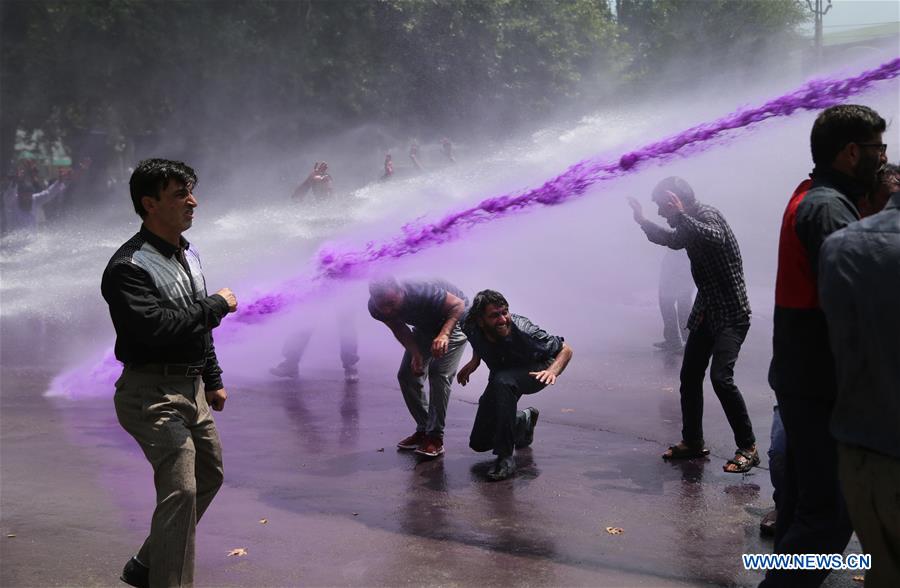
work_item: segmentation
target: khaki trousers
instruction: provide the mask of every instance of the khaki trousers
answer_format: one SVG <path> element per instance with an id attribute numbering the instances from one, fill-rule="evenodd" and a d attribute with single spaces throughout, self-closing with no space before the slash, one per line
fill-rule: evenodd
<path id="1" fill-rule="evenodd" d="M 138 443 L 153 468 L 156 493 L 156 506 L 152 518 L 150 533 L 137 555 L 140 562 L 149 567 L 150 587 L 193 586 L 195 526 L 222 484 L 223 474 L 220 439 L 206 400 L 204 387 L 199 377 L 180 377 L 138 372 L 126 367 L 117 383 L 114 401 L 119 423 Z"/>
<path id="2" fill-rule="evenodd" d="M 839 444 L 839 475 L 842 488 L 853 525 L 862 545 L 864 552 L 872 556 L 872 568 L 865 573 L 865 588 L 895 588 L 900 586 L 900 460 L 856 447 Z"/>

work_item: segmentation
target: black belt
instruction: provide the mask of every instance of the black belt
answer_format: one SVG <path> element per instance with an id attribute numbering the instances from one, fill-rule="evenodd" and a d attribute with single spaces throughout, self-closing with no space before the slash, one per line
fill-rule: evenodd
<path id="1" fill-rule="evenodd" d="M 183 377 L 196 377 L 201 375 L 205 366 L 205 363 L 198 364 L 130 364 L 126 367 L 137 372 L 155 374 L 166 376 Z"/>

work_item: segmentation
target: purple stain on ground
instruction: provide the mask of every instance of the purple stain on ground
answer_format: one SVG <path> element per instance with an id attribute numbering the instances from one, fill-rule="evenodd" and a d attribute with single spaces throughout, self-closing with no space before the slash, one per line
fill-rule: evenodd
<path id="1" fill-rule="evenodd" d="M 314 272 L 307 283 L 314 285 L 305 294 L 311 294 L 317 284 L 327 280 L 351 278 L 363 275 L 370 266 L 382 260 L 401 258 L 457 238 L 466 230 L 483 223 L 505 217 L 536 205 L 556 205 L 579 197 L 596 184 L 631 173 L 648 161 L 665 161 L 686 152 L 694 153 L 710 148 L 716 139 L 723 139 L 728 132 L 746 128 L 772 118 L 789 116 L 800 110 L 818 110 L 838 104 L 850 97 L 870 88 L 874 83 L 895 78 L 900 74 L 900 57 L 851 78 L 813 80 L 794 91 L 769 101 L 758 107 L 741 109 L 714 121 L 698 125 L 679 133 L 625 154 L 614 162 L 589 159 L 575 164 L 559 175 L 540 186 L 523 192 L 511 193 L 487 199 L 469 208 L 449 214 L 433 223 L 404 225 L 399 236 L 382 243 L 369 242 L 363 249 L 341 250 L 333 246 L 325 246 L 319 251 Z M 255 300 L 238 312 L 238 320 L 247 323 L 255 323 L 290 306 L 304 296 L 299 294 L 270 293 Z"/>

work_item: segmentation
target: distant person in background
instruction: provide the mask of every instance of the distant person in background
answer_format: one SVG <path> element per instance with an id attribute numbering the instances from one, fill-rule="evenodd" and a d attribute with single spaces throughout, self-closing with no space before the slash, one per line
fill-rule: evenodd
<path id="1" fill-rule="evenodd" d="M 457 323 L 466 309 L 468 300 L 462 290 L 447 282 L 440 280 L 399 282 L 391 276 L 371 281 L 369 286 L 370 296 L 368 307 L 371 317 L 386 324 L 405 350 L 397 377 L 406 405 L 416 424 L 416 432 L 397 443 L 397 448 L 404 450 L 414 450 L 421 455 L 435 457 L 444 453 L 443 436 L 451 385 L 464 349 L 466 338 Z M 429 394 L 427 402 L 424 395 L 424 383 L 427 378 L 429 385 Z"/>
<path id="2" fill-rule="evenodd" d="M 689 332 L 687 325 L 693 302 L 694 285 L 690 268 L 690 261 L 684 251 L 668 249 L 665 254 L 661 263 L 659 283 L 659 307 L 663 322 L 663 341 L 654 343 L 655 347 L 667 351 L 681 351 L 688 338 Z"/>
<path id="3" fill-rule="evenodd" d="M 483 360 L 489 368 L 488 385 L 478 401 L 478 408 L 470 437 L 470 447 L 477 452 L 491 451 L 498 457 L 487 474 L 490 479 L 497 481 L 508 478 L 516 472 L 514 450 L 531 446 L 540 411 L 532 407 L 517 411 L 517 404 L 521 396 L 538 392 L 546 386 L 555 384 L 572 357 L 572 351 L 563 338 L 551 335 L 533 323 L 526 317 L 509 313 L 509 304 L 503 295 L 493 290 L 484 290 L 477 294 L 470 309 L 463 322 L 463 331 L 469 339 L 473 352 L 471 360 L 458 372 L 457 380 L 464 387 Z"/>
<path id="4" fill-rule="evenodd" d="M 384 171 L 383 175 L 380 180 L 384 181 L 390 179 L 394 174 L 392 155 L 388 152 L 385 156 L 384 165 Z"/>
<path id="5" fill-rule="evenodd" d="M 423 168 L 419 159 L 420 155 L 419 146 L 416 140 L 412 140 L 409 150 L 409 157 L 414 167 L 419 171 L 423 171 Z"/>
<path id="6" fill-rule="evenodd" d="M 48 187 L 36 191 L 43 183 L 28 177 L 28 172 L 24 171 L 18 175 L 15 182 L 11 182 L 4 193 L 4 200 L 5 214 L 8 232 L 19 231 L 33 233 L 39 224 L 44 221 L 42 208 L 65 194 L 68 172 L 60 168 L 57 180 Z"/>
<path id="7" fill-rule="evenodd" d="M 453 145 L 449 138 L 445 137 L 441 139 L 442 152 L 447 159 L 452 163 L 455 163 L 455 158 L 453 152 Z"/>
<path id="8" fill-rule="evenodd" d="M 872 567 L 865 573 L 865 585 L 870 588 L 900 587 L 900 194 L 894 184 L 894 193 L 884 210 L 834 233 L 826 239 L 821 249 L 819 268 L 819 299 L 826 318 L 837 380 L 837 396 L 830 420 L 830 431 L 838 443 L 839 478 L 853 525 L 865 553 L 872 555 Z"/>
<path id="9" fill-rule="evenodd" d="M 17 184 L 16 171 L 14 167 L 10 165 L 5 168 L 3 183 L 0 189 L 0 236 L 6 236 L 8 229 L 8 204 L 15 201 L 18 189 Z"/>
<path id="10" fill-rule="evenodd" d="M 742 395 L 734 380 L 734 368 L 750 325 L 750 308 L 746 290 L 741 253 L 736 239 L 728 223 L 718 210 L 697 201 L 690 185 L 680 177 L 670 177 L 661 181 L 652 191 L 652 200 L 657 204 L 658 212 L 674 230 L 659 226 L 644 217 L 640 203 L 632 198 L 628 199 L 635 219 L 651 242 L 675 249 L 686 249 L 698 291 L 688 323 L 689 332 L 680 373 L 680 389 L 682 416 L 682 441 L 668 449 L 663 455 L 663 459 L 688 459 L 701 457 L 709 453 L 703 439 L 703 383 L 707 367 L 712 359 L 710 379 L 733 432 L 737 448 L 734 457 L 725 464 L 724 471 L 732 473 L 745 473 L 760 463 L 751 421 Z"/>
<path id="11" fill-rule="evenodd" d="M 294 192 L 292 196 L 293 200 L 302 200 L 311 190 L 316 199 L 324 199 L 333 196 L 333 178 L 328 172 L 328 164 L 325 162 L 315 162 L 313 170 Z"/>
<path id="12" fill-rule="evenodd" d="M 838 389 L 826 318 L 820 306 L 818 277 L 820 249 L 827 236 L 859 219 L 859 203 L 875 190 L 878 171 L 887 162 L 882 137 L 887 122 L 869 107 L 845 104 L 822 110 L 811 128 L 810 143 L 814 168 L 810 178 L 800 183 L 787 203 L 781 225 L 776 279 L 772 359 L 769 378 L 776 396 L 787 439 L 787 453 L 784 498 L 779 506 L 775 543 L 775 553 L 842 553 L 850 540 L 852 529 L 838 478 L 838 449 L 829 429 Z M 831 570 L 798 570 L 770 569 L 761 585 L 767 587 L 819 586 Z M 865 296 L 876 296 L 878 292 L 866 292 Z"/>
<path id="13" fill-rule="evenodd" d="M 352 312 L 344 310 L 337 315 L 337 326 L 339 337 L 340 357 L 344 372 L 344 378 L 346 383 L 355 383 L 359 381 L 357 366 L 359 360 L 358 351 L 358 336 Z M 287 378 L 296 378 L 299 374 L 299 363 L 312 337 L 314 330 L 311 326 L 300 330 L 289 337 L 284 344 L 283 353 L 284 360 L 279 364 L 268 371 L 275 376 Z"/>

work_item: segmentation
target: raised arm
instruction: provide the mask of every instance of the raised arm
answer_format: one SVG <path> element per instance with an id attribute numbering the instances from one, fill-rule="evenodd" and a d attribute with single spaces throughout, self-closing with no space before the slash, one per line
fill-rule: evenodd
<path id="1" fill-rule="evenodd" d="M 650 242 L 660 245 L 666 246 L 672 249 L 683 249 L 686 245 L 686 240 L 682 234 L 675 230 L 671 230 L 660 226 L 645 218 L 640 202 L 634 198 L 629 197 L 628 202 L 633 211 L 633 217 L 635 221 L 642 229 Z"/>

